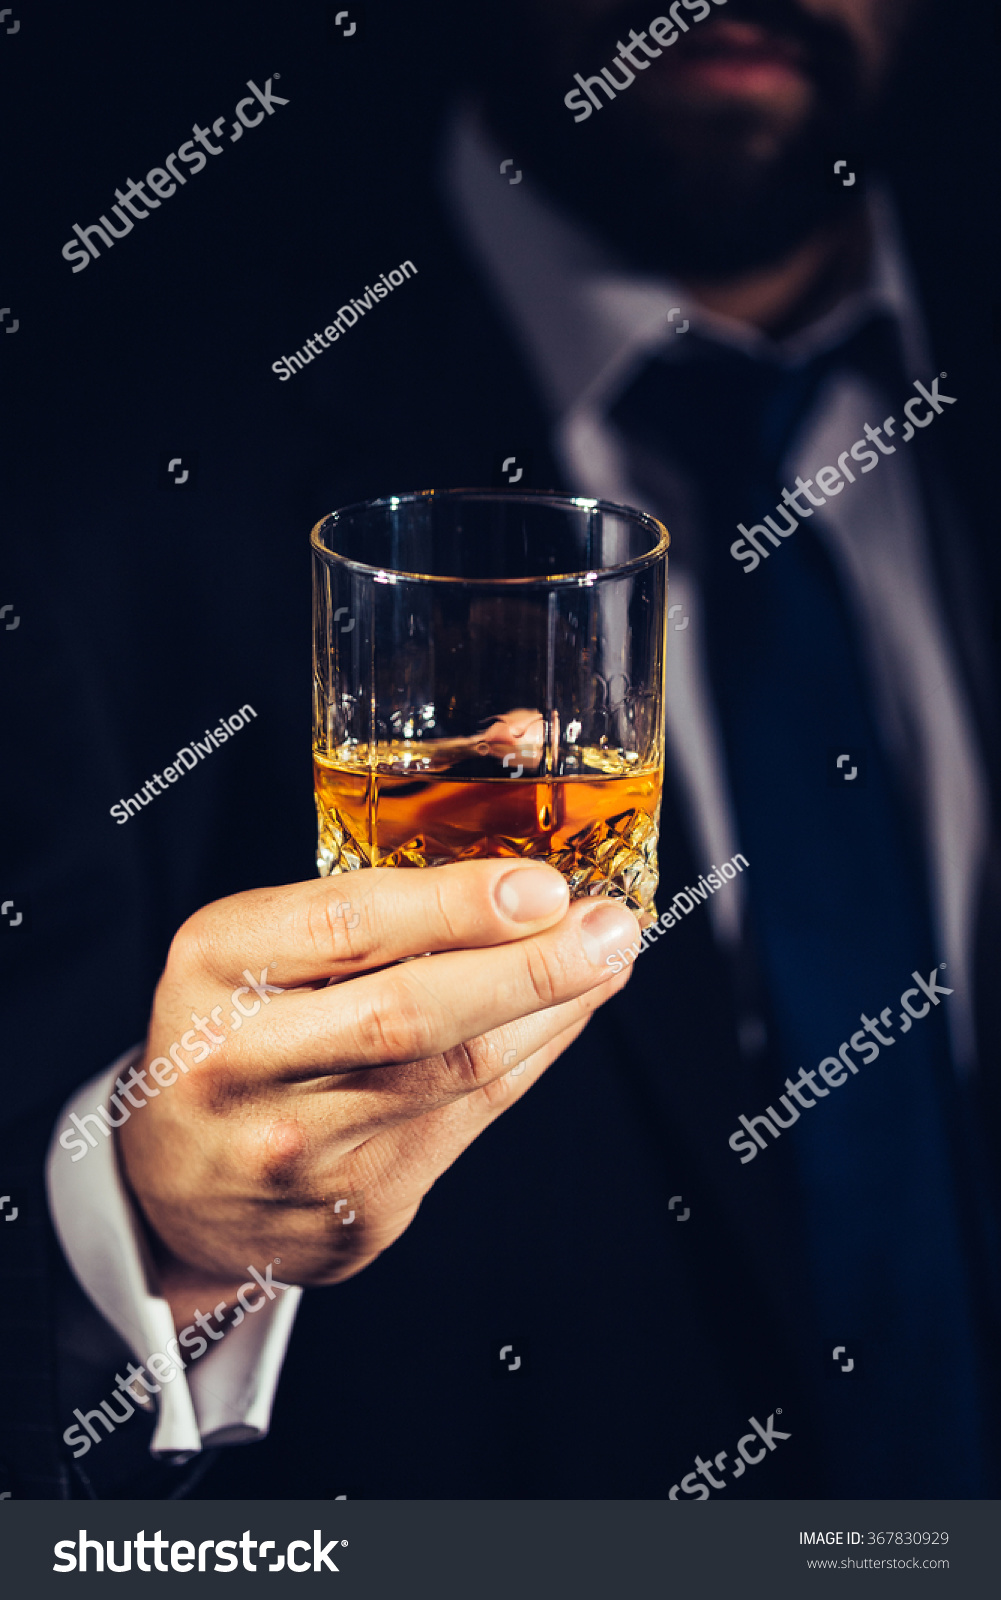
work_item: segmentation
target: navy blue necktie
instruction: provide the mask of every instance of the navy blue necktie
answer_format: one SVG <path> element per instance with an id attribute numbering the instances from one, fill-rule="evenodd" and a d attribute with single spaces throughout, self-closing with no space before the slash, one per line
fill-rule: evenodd
<path id="1" fill-rule="evenodd" d="M 859 1364 L 850 1402 L 834 1380 L 817 1389 L 834 1492 L 899 1495 L 936 1494 L 936 1463 L 950 1461 L 950 1482 L 983 1483 L 978 1420 L 978 1353 L 963 1208 L 959 1099 L 941 999 L 920 1021 L 906 1019 L 900 1003 L 916 972 L 950 982 L 931 931 L 927 862 L 914 805 L 885 754 L 854 621 L 811 515 L 751 571 L 729 553 L 740 523 L 751 529 L 768 513 L 783 532 L 790 520 L 780 513 L 783 461 L 824 384 L 839 370 L 865 376 L 892 395 L 905 393 L 892 323 L 876 317 L 846 344 L 792 371 L 693 339 L 682 363 L 653 361 L 621 400 L 612 416 L 631 442 L 680 468 L 699 491 L 701 518 L 695 561 L 703 585 L 713 697 L 723 739 L 749 898 L 746 937 L 760 981 L 769 1039 L 762 1083 L 794 1162 L 810 1263 L 809 1291 L 823 1338 Z M 806 1106 L 785 1091 L 785 1082 L 837 1052 L 853 1035 L 861 1049 L 844 1052 L 857 1070 Z M 871 1402 L 873 1435 L 860 1462 L 855 1428 L 843 1424 L 861 1394 Z M 831 768 L 837 752 L 849 752 L 861 770 L 853 789 Z M 842 493 L 862 499 L 868 484 L 858 468 Z"/>

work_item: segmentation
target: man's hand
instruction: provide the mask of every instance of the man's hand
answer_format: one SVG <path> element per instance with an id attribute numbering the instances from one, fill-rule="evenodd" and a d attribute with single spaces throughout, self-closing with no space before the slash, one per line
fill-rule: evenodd
<path id="1" fill-rule="evenodd" d="M 536 863 L 490 860 L 422 870 L 370 869 L 324 880 L 240 894 L 202 908 L 177 932 L 155 997 L 142 1077 L 152 1097 L 123 1124 L 118 1135 L 126 1177 L 156 1238 L 162 1289 L 177 1316 L 189 1316 L 198 1296 L 231 1288 L 278 1257 L 284 1282 L 332 1284 L 359 1271 L 404 1231 L 429 1187 L 485 1127 L 520 1097 L 582 1030 L 593 1011 L 626 983 L 632 966 L 614 978 L 604 958 L 639 937 L 636 919 L 621 903 L 591 899 L 568 905 L 568 887 L 555 869 Z M 244 971 L 281 987 L 255 1008 Z M 187 1066 L 154 1094 L 148 1084 L 180 1062 Z M 344 1226 L 344 1196 L 361 1196 L 354 1223 Z M 235 1025 L 234 990 L 247 1017 Z"/>

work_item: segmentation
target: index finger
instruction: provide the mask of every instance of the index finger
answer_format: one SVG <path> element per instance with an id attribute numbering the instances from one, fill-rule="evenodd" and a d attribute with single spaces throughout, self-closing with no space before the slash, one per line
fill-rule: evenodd
<path id="1" fill-rule="evenodd" d="M 546 929 L 564 917 L 569 904 L 569 889 L 560 872 L 541 861 L 502 859 L 455 863 L 436 868 L 369 868 L 309 882 L 247 892 L 214 903 L 197 912 L 179 931 L 171 954 L 176 965 L 206 969 L 223 982 L 235 981 L 246 967 L 268 966 L 276 969 L 283 988 L 352 975 L 420 954 L 503 944 Z"/>

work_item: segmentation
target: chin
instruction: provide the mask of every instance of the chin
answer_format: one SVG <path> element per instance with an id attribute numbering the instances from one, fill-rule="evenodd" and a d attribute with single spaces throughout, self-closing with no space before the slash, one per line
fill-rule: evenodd
<path id="1" fill-rule="evenodd" d="M 622 100 L 615 109 L 622 113 L 616 121 L 595 119 L 571 131 L 550 126 L 548 139 L 536 122 L 530 157 L 534 172 L 556 201 L 636 266 L 683 277 L 720 279 L 766 267 L 788 256 L 815 231 L 858 208 L 862 191 L 837 191 L 829 186 L 825 167 L 830 149 L 865 149 L 869 122 L 855 107 L 830 109 L 809 89 L 793 105 L 773 97 L 762 103 L 740 96 L 699 95 L 687 101 L 682 97 Z"/>

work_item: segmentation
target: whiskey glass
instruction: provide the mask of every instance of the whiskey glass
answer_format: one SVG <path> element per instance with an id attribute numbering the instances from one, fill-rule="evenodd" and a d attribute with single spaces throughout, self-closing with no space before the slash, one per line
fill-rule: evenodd
<path id="1" fill-rule="evenodd" d="M 324 517 L 312 530 L 314 625 L 313 750 L 318 829 L 317 867 L 322 876 L 374 866 L 423 867 L 482 857 L 534 857 L 546 860 L 566 876 L 572 896 L 619 897 L 638 913 L 651 913 L 657 884 L 657 845 L 663 774 L 668 531 L 645 512 L 597 500 L 550 493 L 448 489 L 408 494 L 352 505 Z"/>

